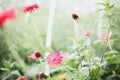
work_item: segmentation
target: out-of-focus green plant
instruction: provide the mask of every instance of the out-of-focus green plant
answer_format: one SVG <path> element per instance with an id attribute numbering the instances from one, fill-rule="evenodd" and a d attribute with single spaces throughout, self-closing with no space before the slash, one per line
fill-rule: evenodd
<path id="1" fill-rule="evenodd" d="M 118 59 L 119 55 L 119 52 L 116 51 L 114 47 L 113 49 L 112 43 L 114 42 L 114 39 L 118 39 L 118 37 L 117 37 L 113 39 L 112 38 L 108 39 L 104 44 L 106 45 L 103 46 L 108 45 L 109 49 L 105 49 L 108 47 L 106 46 L 107 47 L 103 47 L 103 50 L 101 60 L 100 62 L 102 62 L 99 64 L 104 63 L 102 66 L 98 65 L 98 70 L 97 68 L 95 75 L 94 75 L 95 77 L 91 80 L 96 79 L 94 80 L 98 79 L 98 75 L 100 79 L 101 76 L 101 79 L 111 80 L 115 79 L 116 80 L 120 79 L 119 76 L 119 71 L 116 70 L 119 70 L 119 57 Z M 103 8 L 99 10 L 103 12 L 103 20 L 104 22 L 103 27 L 104 31 L 108 33 L 111 32 L 112 32 L 112 36 L 115 36 L 116 33 L 118 33 L 117 28 L 114 27 L 116 26 L 113 26 L 112 20 L 114 16 L 118 16 L 114 14 L 116 12 L 113 12 L 115 8 L 115 4 L 111 3 L 111 1 L 109 0 L 104 0 L 103 2 L 97 3 L 103 6 Z M 113 67 L 114 66 L 111 65 L 118 65 Z M 107 68 L 108 70 L 105 69 Z M 107 44 L 105 44 L 106 42 Z M 104 59 L 105 57 L 105 61 Z"/>
<path id="2" fill-rule="evenodd" d="M 62 64 L 58 66 L 54 67 L 50 67 L 50 74 L 45 76 L 46 80 L 59 80 L 59 76 L 60 76 L 60 80 L 114 80 L 119 80 L 120 78 L 120 58 L 119 60 L 120 54 L 119 49 L 118 42 L 120 42 L 119 38 L 119 34 L 117 29 L 117 25 L 113 26 L 113 17 L 117 17 L 119 15 L 115 15 L 114 12 L 115 4 L 113 4 L 108 0 L 104 0 L 103 2 L 97 3 L 102 6 L 104 7 L 98 11 L 103 11 L 103 32 L 107 33 L 112 32 L 112 37 L 111 35 L 110 39 L 104 40 L 95 40 L 96 36 L 95 35 L 93 39 L 92 37 L 94 36 L 80 36 L 74 39 L 73 32 L 72 28 L 65 28 L 66 26 L 70 26 L 73 24 L 67 24 L 71 21 L 67 21 L 66 15 L 62 16 L 57 15 L 56 14 L 55 19 L 59 19 L 55 21 L 55 27 L 53 30 L 53 41 L 52 48 L 45 48 L 45 37 L 46 21 L 48 16 L 44 15 L 48 13 L 45 9 L 43 13 L 39 11 L 34 13 L 30 13 L 29 19 L 26 23 L 22 20 L 27 16 L 24 14 L 20 13 L 18 22 L 16 22 L 17 26 L 13 26 L 13 24 L 9 23 L 8 23 L 7 27 L 5 27 L 6 38 L 5 39 L 11 54 L 14 56 L 15 60 L 19 62 L 23 61 L 24 62 L 28 64 L 28 66 L 24 67 L 26 65 L 20 64 L 19 65 L 23 67 L 25 74 L 24 75 L 28 76 L 29 77 L 33 77 L 30 79 L 36 80 L 40 78 L 40 71 L 44 71 L 46 75 L 45 68 L 47 64 L 48 66 L 47 61 L 46 52 L 53 53 L 51 52 L 60 51 L 61 54 L 65 50 L 71 49 L 69 54 L 66 58 L 62 60 Z M 12 75 L 14 75 L 21 76 L 18 70 L 14 69 L 15 63 L 12 63 L 8 61 L 3 62 L 4 66 L 4 67 L 0 69 L 4 71 L 3 78 L 4 79 L 10 79 L 12 80 L 17 78 Z M 41 55 L 43 56 L 36 60 L 33 60 L 29 59 L 29 54 L 32 53 L 36 49 L 41 51 Z M 66 39 L 66 35 L 68 37 L 72 37 L 72 40 L 63 40 Z M 63 16 L 66 21 L 62 22 L 62 18 Z M 39 15 L 40 17 L 39 19 L 38 17 L 38 13 L 40 13 L 43 15 Z M 91 26 L 88 24 L 86 24 L 87 22 L 83 25 Z M 72 47 L 69 47 L 72 43 L 73 40 L 73 44 Z M 96 55 L 100 52 L 99 56 Z M 20 55 L 20 58 L 17 56 Z M 60 24 L 60 22 L 62 23 L 64 24 Z M 21 71 L 23 71 L 22 68 Z M 42 77 L 44 77 L 43 74 Z M 45 10 L 46 12 L 44 13 Z M 63 36 L 65 37 L 60 37 Z"/>
<path id="3" fill-rule="evenodd" d="M 16 66 L 16 62 L 12 62 L 12 64 L 10 61 L 6 61 L 6 59 L 3 63 L 4 67 L 1 67 L 0 70 L 4 71 L 3 75 L 4 74 L 3 76 L 2 74 L 2 80 L 8 80 L 9 79 L 10 80 L 14 80 L 12 79 L 16 76 L 20 76 L 20 72 L 18 70 L 18 66 Z"/>

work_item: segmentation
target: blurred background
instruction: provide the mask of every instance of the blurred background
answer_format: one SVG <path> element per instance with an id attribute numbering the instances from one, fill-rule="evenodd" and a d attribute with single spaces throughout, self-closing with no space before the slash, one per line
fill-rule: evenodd
<path id="1" fill-rule="evenodd" d="M 0 0 L 0 12 L 8 8 L 16 8 L 18 11 L 18 16 L 16 21 L 12 22 L 13 21 L 8 21 L 3 28 L 4 28 L 4 33 L 1 28 L 0 35 L 0 67 L 3 66 L 3 61 L 5 60 L 9 60 L 13 61 L 16 60 L 21 63 L 21 61 L 22 61 L 27 64 L 30 64 L 30 61 L 27 56 L 36 50 L 40 50 L 44 52 L 46 43 L 46 37 L 47 31 L 50 15 L 49 15 L 51 7 L 50 5 L 52 4 L 54 8 L 52 21 L 52 40 L 51 46 L 52 50 L 57 51 L 61 51 L 65 52 L 66 51 L 70 52 L 71 50 L 70 46 L 71 47 L 73 45 L 72 38 L 74 38 L 74 21 L 72 18 L 72 14 L 74 13 L 78 15 L 79 17 L 78 27 L 79 31 L 83 31 L 88 29 L 92 29 L 95 31 L 94 32 L 91 37 L 92 40 L 97 40 L 99 36 L 99 34 L 101 34 L 98 26 L 101 25 L 100 20 L 101 17 L 100 16 L 99 9 L 102 7 L 96 4 L 99 2 L 104 0 Z M 28 5 L 34 4 L 35 3 L 39 4 L 40 8 L 39 8 L 36 10 L 35 10 L 29 14 L 25 14 L 23 11 L 23 7 L 27 6 Z M 118 31 L 120 30 L 120 15 L 116 16 L 113 17 L 112 22 L 115 26 L 117 26 Z M 111 0 L 112 3 L 115 4 L 116 8 L 112 11 L 119 13 L 120 13 L 120 0 Z M 116 41 L 113 46 L 118 50 L 120 51 L 120 40 L 119 39 L 117 43 Z M 119 37 L 119 33 L 120 32 L 114 31 L 118 34 L 113 37 Z M 97 51 L 98 53 L 100 52 L 98 51 Z"/>

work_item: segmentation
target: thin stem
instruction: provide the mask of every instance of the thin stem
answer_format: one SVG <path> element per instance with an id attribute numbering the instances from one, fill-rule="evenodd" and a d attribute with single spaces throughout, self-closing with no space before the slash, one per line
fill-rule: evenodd
<path id="1" fill-rule="evenodd" d="M 110 50 L 112 50 L 112 48 L 110 42 L 110 37 L 111 35 L 108 29 L 108 35 L 107 33 L 108 40 L 107 38 L 108 45 Z M 111 24 L 111 15 L 108 20 L 109 28 Z"/>
<path id="2" fill-rule="evenodd" d="M 104 44 L 102 54 L 101 58 L 100 63 L 102 63 L 105 53 L 106 49 L 105 45 L 105 41 Z M 93 79 L 94 80 L 99 72 L 100 68 L 99 66 L 98 70 L 97 70 L 95 75 Z"/>
<path id="3" fill-rule="evenodd" d="M 105 44 L 104 42 L 103 50 L 100 62 L 101 64 L 103 61 L 103 60 L 105 53 L 106 49 Z M 107 33 L 107 39 L 108 37 L 107 42 L 110 49 L 111 51 L 112 48 L 109 40 L 110 38 L 109 29 Z M 100 67 L 96 72 L 96 73 L 93 79 L 95 79 L 98 73 L 99 73 Z M 110 21 L 109 22 L 110 24 Z"/>
<path id="4" fill-rule="evenodd" d="M 106 49 L 105 45 L 105 41 L 104 44 L 102 54 L 101 58 L 100 63 L 102 63 L 105 53 Z"/>
<path id="5" fill-rule="evenodd" d="M 110 35 L 111 35 L 108 29 L 107 38 L 108 38 L 107 41 L 108 45 L 110 50 L 112 50 L 112 48 L 110 42 Z"/>
<path id="6" fill-rule="evenodd" d="M 110 49 L 111 51 L 112 48 L 109 40 L 110 38 L 110 33 L 108 28 L 107 31 L 107 42 Z M 106 50 L 104 45 L 103 51 L 102 58 L 101 56 L 101 61 L 100 62 L 102 63 L 105 53 Z M 109 28 L 111 24 L 111 16 L 109 16 L 108 19 L 108 23 L 109 27 L 108 25 Z M 106 12 L 109 14 L 110 13 L 110 9 Z"/>
<path id="7" fill-rule="evenodd" d="M 110 42 L 110 33 L 108 28 L 108 32 L 107 37 L 108 37 L 107 42 L 110 50 L 112 50 L 112 48 Z M 108 25 L 109 28 L 111 24 L 111 17 L 113 16 L 109 15 L 108 18 L 108 23 L 109 27 Z M 110 9 L 108 9 L 107 13 L 109 14 L 110 13 Z"/>
<path id="8" fill-rule="evenodd" d="M 110 45 L 110 40 L 108 38 L 108 45 L 110 49 L 111 50 L 112 50 L 111 43 Z"/>

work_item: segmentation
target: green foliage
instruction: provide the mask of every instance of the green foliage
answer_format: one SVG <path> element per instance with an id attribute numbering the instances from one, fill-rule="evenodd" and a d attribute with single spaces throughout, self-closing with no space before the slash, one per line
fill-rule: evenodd
<path id="1" fill-rule="evenodd" d="M 10 80 L 14 77 L 16 76 L 20 76 L 20 72 L 19 72 L 17 68 L 16 70 L 16 62 L 12 62 L 12 63 L 9 61 L 4 61 L 4 64 L 3 62 L 4 67 L 0 68 L 0 70 L 4 71 L 4 75 L 2 76 L 1 77 L 2 80 L 6 80 L 10 79 Z"/>
<path id="2" fill-rule="evenodd" d="M 46 4 L 47 3 L 41 4 L 42 8 L 36 11 L 29 14 L 29 16 L 28 20 L 25 20 L 28 15 L 27 14 L 23 14 L 21 11 L 22 6 L 17 7 L 20 8 L 18 20 L 14 23 L 8 22 L 4 28 L 0 28 L 0 56 L 1 60 L 2 64 L 0 64 L 0 69 L 2 72 L 0 80 L 11 80 L 15 79 L 20 76 L 24 75 L 26 76 L 31 80 L 39 80 L 39 76 L 40 72 L 46 72 L 47 58 L 46 54 L 49 53 L 56 52 L 60 52 L 62 53 L 67 51 L 70 54 L 65 58 L 63 59 L 62 64 L 56 67 L 49 67 L 49 69 L 50 75 L 45 75 L 47 76 L 47 80 L 59 80 L 59 76 L 63 74 L 65 75 L 67 80 L 119 80 L 120 78 L 120 34 L 119 36 L 120 28 L 120 17 L 116 12 L 120 13 L 119 9 L 115 5 L 117 4 L 112 3 L 111 0 L 103 0 L 102 2 L 98 2 L 98 5 L 102 6 L 102 8 L 100 8 L 98 13 L 103 12 L 102 16 L 102 20 L 103 24 L 102 25 L 103 33 L 105 33 L 112 32 L 112 36 L 107 40 L 98 40 L 96 35 L 97 31 L 97 24 L 95 23 L 97 15 L 97 13 L 92 13 L 88 15 L 85 17 L 80 16 L 80 24 L 78 24 L 79 28 L 77 28 L 81 31 L 91 27 L 91 25 L 94 30 L 94 33 L 90 36 L 80 36 L 76 38 L 75 39 L 74 32 L 74 28 L 72 22 L 70 18 L 72 16 L 66 16 L 67 12 L 60 12 L 58 6 L 55 15 L 53 28 L 52 47 L 50 48 L 46 48 L 45 46 L 46 36 L 47 20 L 49 16 L 48 15 L 48 6 L 46 6 Z M 33 53 L 36 50 L 40 50 L 42 56 L 38 59 L 33 60 L 28 58 L 29 54 Z M 1 2 L 4 2 L 5 5 L 2 7 L 6 8 L 6 1 L 2 0 Z M 4 58 L 8 60 L 9 59 L 12 61 L 6 61 L 2 62 Z M 2 6 L 3 4 L 0 3 Z M 16 6 L 18 5 L 13 5 Z"/>

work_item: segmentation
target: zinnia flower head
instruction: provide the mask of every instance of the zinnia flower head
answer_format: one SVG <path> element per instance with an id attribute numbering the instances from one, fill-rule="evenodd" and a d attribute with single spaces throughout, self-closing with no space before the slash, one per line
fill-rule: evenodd
<path id="1" fill-rule="evenodd" d="M 27 77 L 25 76 L 21 76 L 16 79 L 17 80 L 27 80 Z"/>
<path id="2" fill-rule="evenodd" d="M 56 66 L 61 64 L 62 62 L 63 56 L 58 52 L 53 52 L 55 53 L 50 53 L 52 54 L 48 55 L 47 60 L 49 65 L 52 66 Z"/>
<path id="3" fill-rule="evenodd" d="M 34 5 L 30 5 L 23 8 L 23 12 L 27 13 L 28 12 L 32 12 L 34 10 L 39 8 L 39 5 L 37 4 L 32 4 Z"/>
<path id="4" fill-rule="evenodd" d="M 41 57 L 41 52 L 38 50 L 35 51 L 31 54 L 28 56 L 32 59 L 35 59 Z"/>
<path id="5" fill-rule="evenodd" d="M 5 24 L 7 20 L 15 20 L 17 17 L 17 13 L 16 9 L 12 8 L 8 8 L 10 9 L 7 9 L 0 13 L 0 25 L 2 28 Z"/>
<path id="6" fill-rule="evenodd" d="M 89 29 L 81 33 L 80 34 L 84 36 L 89 36 L 93 33 L 93 29 Z"/>
<path id="7" fill-rule="evenodd" d="M 109 34 L 102 34 L 99 39 L 102 40 L 107 40 L 111 37 L 112 33 L 112 32 L 107 33 Z"/>
<path id="8" fill-rule="evenodd" d="M 93 31 L 94 30 L 90 29 L 86 31 L 85 31 L 84 35 L 86 36 L 90 36 L 93 32 Z"/>

